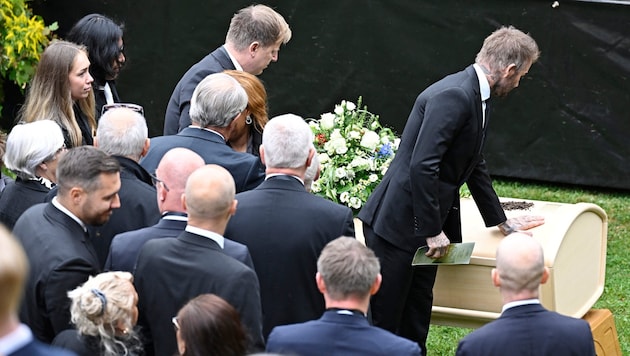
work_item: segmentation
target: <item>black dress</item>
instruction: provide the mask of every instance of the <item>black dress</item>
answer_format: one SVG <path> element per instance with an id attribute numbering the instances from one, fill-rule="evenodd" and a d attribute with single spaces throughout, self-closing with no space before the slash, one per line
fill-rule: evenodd
<path id="1" fill-rule="evenodd" d="M 51 182 L 43 178 L 35 179 L 29 179 L 25 180 L 18 177 L 15 181 L 8 184 L 0 196 L 0 222 L 4 224 L 9 230 L 12 230 L 16 222 L 22 213 L 35 204 L 46 202 L 46 197 L 53 185 Z"/>

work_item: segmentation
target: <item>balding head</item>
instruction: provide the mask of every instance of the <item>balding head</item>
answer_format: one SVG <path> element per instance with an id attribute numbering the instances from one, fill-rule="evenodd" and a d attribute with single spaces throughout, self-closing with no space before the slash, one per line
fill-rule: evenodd
<path id="1" fill-rule="evenodd" d="M 499 286 L 503 295 L 504 299 L 510 299 L 508 301 L 525 299 L 538 297 L 538 289 L 540 284 L 545 283 L 548 277 L 548 272 L 544 264 L 544 256 L 542 247 L 539 242 L 527 234 L 521 233 L 513 233 L 503 239 L 497 250 L 496 257 L 496 268 L 493 272 L 493 280 L 496 286 Z"/>
<path id="2" fill-rule="evenodd" d="M 149 147 L 148 130 L 145 118 L 139 113 L 127 108 L 115 108 L 105 112 L 99 120 L 95 142 L 95 146 L 110 155 L 122 156 L 137 161 L 147 152 Z"/>
<path id="3" fill-rule="evenodd" d="M 202 157 L 190 149 L 178 147 L 170 150 L 163 156 L 156 170 L 155 175 L 163 184 L 157 184 L 157 192 L 158 206 L 161 213 L 166 211 L 179 212 L 185 212 L 181 203 L 181 197 L 184 193 L 187 180 L 192 173 L 199 168 L 206 165 Z"/>
<path id="4" fill-rule="evenodd" d="M 189 220 L 189 225 L 197 226 L 204 221 L 214 221 L 218 223 L 227 222 L 230 216 L 234 213 L 236 208 L 235 193 L 235 183 L 230 173 L 223 167 L 216 165 L 205 165 L 191 174 L 186 184 L 184 202 L 188 212 Z"/>

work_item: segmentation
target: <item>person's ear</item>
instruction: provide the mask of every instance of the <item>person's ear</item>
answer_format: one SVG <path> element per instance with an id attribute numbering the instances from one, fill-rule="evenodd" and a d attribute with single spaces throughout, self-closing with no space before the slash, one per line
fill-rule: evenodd
<path id="1" fill-rule="evenodd" d="M 382 275 L 379 273 L 376 278 L 370 289 L 370 295 L 373 295 L 377 293 L 380 288 L 382 281 Z"/>
<path id="2" fill-rule="evenodd" d="M 517 64 L 511 63 L 506 68 L 504 72 L 504 77 L 509 78 L 507 77 L 511 77 L 517 74 L 517 70 L 516 65 Z"/>
<path id="3" fill-rule="evenodd" d="M 181 201 L 182 207 L 184 211 L 187 211 L 187 205 L 186 198 L 185 194 L 182 194 L 181 197 Z"/>
<path id="4" fill-rule="evenodd" d="M 311 147 L 309 150 L 309 153 L 307 158 L 305 167 L 308 168 L 311 164 L 313 157 L 315 153 L 315 149 Z"/>
<path id="5" fill-rule="evenodd" d="M 150 147 L 150 140 L 151 139 L 147 138 L 144 144 L 142 151 L 140 155 L 140 157 L 145 157 Z"/>
<path id="6" fill-rule="evenodd" d="M 248 46 L 248 50 L 250 54 L 251 57 L 254 58 L 256 54 L 255 52 L 261 47 L 260 43 L 258 41 L 254 41 Z"/>
<path id="7" fill-rule="evenodd" d="M 496 268 L 493 268 L 491 271 L 491 276 L 493 284 L 495 287 L 499 287 L 501 286 L 499 274 Z"/>
<path id="8" fill-rule="evenodd" d="M 547 281 L 549 277 L 550 273 L 548 267 L 545 266 L 543 270 L 543 272 L 541 280 L 541 284 L 545 284 Z"/>
<path id="9" fill-rule="evenodd" d="M 262 144 L 259 148 L 260 159 L 263 165 L 266 165 L 264 152 L 264 148 Z"/>
<path id="10" fill-rule="evenodd" d="M 232 216 L 236 213 L 237 209 L 238 201 L 235 199 L 234 199 L 229 210 L 229 215 Z"/>
<path id="11" fill-rule="evenodd" d="M 78 187 L 72 187 L 69 192 L 69 196 L 71 200 L 75 205 L 79 205 L 81 202 L 83 198 L 83 196 L 85 192 L 82 188 Z"/>
<path id="12" fill-rule="evenodd" d="M 317 286 L 319 291 L 323 294 L 327 293 L 326 292 L 326 287 L 323 278 L 319 272 L 317 272 L 315 277 Z"/>

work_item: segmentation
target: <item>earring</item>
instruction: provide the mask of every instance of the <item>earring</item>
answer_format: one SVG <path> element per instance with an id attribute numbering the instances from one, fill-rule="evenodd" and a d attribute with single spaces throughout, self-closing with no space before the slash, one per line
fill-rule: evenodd
<path id="1" fill-rule="evenodd" d="M 253 121 L 251 117 L 248 115 L 245 120 L 245 122 L 247 125 L 251 125 Z"/>

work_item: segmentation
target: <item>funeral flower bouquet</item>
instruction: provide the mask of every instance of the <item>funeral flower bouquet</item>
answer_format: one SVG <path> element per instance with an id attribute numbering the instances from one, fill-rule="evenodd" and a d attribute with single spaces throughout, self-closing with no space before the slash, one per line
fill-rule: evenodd
<path id="1" fill-rule="evenodd" d="M 314 144 L 317 151 L 321 166 L 320 178 L 312 184 L 312 192 L 331 200 L 345 205 L 351 208 L 356 215 L 387 170 L 398 148 L 400 140 L 391 129 L 384 127 L 379 123 L 379 116 L 367 111 L 367 107 L 361 108 L 361 97 L 356 105 L 352 102 L 343 100 L 340 104 L 335 106 L 334 112 L 322 114 L 318 120 L 311 119 L 309 123 L 315 135 Z"/>

